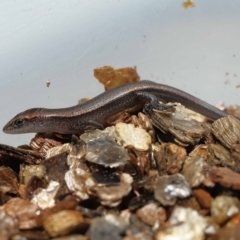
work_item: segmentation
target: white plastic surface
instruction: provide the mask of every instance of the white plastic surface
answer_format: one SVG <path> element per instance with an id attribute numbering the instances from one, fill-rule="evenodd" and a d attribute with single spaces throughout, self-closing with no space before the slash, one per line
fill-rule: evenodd
<path id="1" fill-rule="evenodd" d="M 1 0 L 0 5 L 0 107 L 1 112 L 0 127 L 18 113 L 27 109 L 35 107 L 57 108 L 75 105 L 80 98 L 87 97 L 93 97 L 103 91 L 102 87 L 93 76 L 93 68 L 110 65 L 116 68 L 136 66 L 141 79 L 147 79 L 177 87 L 213 104 L 223 101 L 227 104 L 239 104 L 240 88 L 236 87 L 240 82 L 240 1 L 236 0 L 229 1 L 225 0 L 195 0 L 196 7 L 186 10 L 181 5 L 183 1 L 171 0 L 149 0 L 145 1 L 137 0 L 57 0 L 40 1 L 36 0 Z M 0 132 L 0 142 L 16 146 L 20 144 L 28 143 L 34 134 L 8 135 Z M 47 80 L 51 82 L 50 87 L 46 87 Z"/>

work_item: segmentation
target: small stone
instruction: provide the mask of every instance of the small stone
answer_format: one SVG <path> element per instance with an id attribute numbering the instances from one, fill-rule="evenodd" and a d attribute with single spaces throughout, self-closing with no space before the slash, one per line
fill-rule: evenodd
<path id="1" fill-rule="evenodd" d="M 209 209 L 211 206 L 212 200 L 213 202 L 213 197 L 206 191 L 202 189 L 196 189 L 193 191 L 193 195 L 195 196 L 202 207 L 205 208 Z"/>
<path id="2" fill-rule="evenodd" d="M 35 193 L 35 191 L 39 188 L 44 188 L 46 184 L 46 183 L 43 179 L 36 176 L 34 176 L 28 181 L 27 185 L 21 185 L 22 189 L 20 190 L 22 191 L 20 195 L 23 196 L 21 197 L 30 201 L 33 197 Z"/>
<path id="3" fill-rule="evenodd" d="M 107 129 L 101 130 L 97 129 L 91 130 L 86 130 L 80 137 L 80 139 L 84 141 L 86 143 L 93 140 L 97 138 L 107 138 L 113 141 L 117 140 L 116 139 L 115 127 L 113 126 L 109 127 L 105 128 Z"/>
<path id="4" fill-rule="evenodd" d="M 152 227 L 154 226 L 157 221 L 161 224 L 162 223 L 167 220 L 167 215 L 165 209 L 161 207 L 159 207 L 159 205 L 155 203 L 150 203 L 137 210 L 136 214 L 139 219 L 143 222 Z"/>
<path id="5" fill-rule="evenodd" d="M 117 167 L 117 166 L 126 164 L 127 160 L 129 160 L 129 157 L 126 149 L 121 146 L 114 141 L 105 137 L 99 137 L 101 138 L 96 138 L 92 140 L 87 143 L 87 150 L 85 158 L 90 162 L 91 162 L 108 167 Z"/>
<path id="6" fill-rule="evenodd" d="M 193 157 L 196 156 L 201 157 L 204 161 L 207 160 L 208 154 L 208 145 L 200 144 L 201 145 L 197 145 L 189 154 L 189 157 Z"/>
<path id="7" fill-rule="evenodd" d="M 81 213 L 77 211 L 73 210 L 64 210 L 62 211 L 61 211 L 51 215 L 47 218 L 45 220 L 43 223 L 44 229 L 48 232 L 51 237 L 54 237 L 64 235 L 69 233 L 76 229 L 82 222 L 83 224 L 83 217 Z"/>
<path id="8" fill-rule="evenodd" d="M 18 190 L 18 182 L 17 175 L 11 168 L 3 166 L 0 166 L 0 192 L 4 194 L 7 193 L 16 194 Z"/>
<path id="9" fill-rule="evenodd" d="M 31 229 L 35 227 L 37 227 L 37 222 L 36 217 L 39 210 L 38 206 L 26 200 L 18 198 L 11 198 L 7 203 L 2 206 L 2 208 L 6 213 L 7 214 L 13 217 L 18 219 L 18 223 L 19 229 Z"/>
<path id="10" fill-rule="evenodd" d="M 118 227 L 121 232 L 124 232 L 127 228 L 129 224 L 128 223 L 124 218 L 116 214 L 110 213 L 108 215 L 107 213 L 104 217 L 109 223 Z"/>
<path id="11" fill-rule="evenodd" d="M 240 211 L 239 201 L 236 197 L 224 196 L 217 196 L 212 202 L 210 211 L 213 218 L 219 225 L 223 224 Z"/>
<path id="12" fill-rule="evenodd" d="M 205 130 L 200 123 L 195 120 L 190 118 L 187 113 L 185 107 L 179 103 L 168 102 L 167 104 L 161 103 L 161 105 L 165 107 L 166 110 L 161 112 L 162 111 L 155 110 L 153 106 L 149 105 L 143 109 L 143 112 L 147 114 L 152 121 L 155 126 L 165 134 L 170 133 L 172 137 L 176 143 L 182 146 L 194 145 L 194 144 L 198 143 L 203 136 Z"/>
<path id="13" fill-rule="evenodd" d="M 204 236 L 205 236 L 204 231 L 207 226 L 207 222 L 206 221 L 203 217 L 199 215 L 197 211 L 190 209 L 192 208 L 175 207 L 169 219 L 169 222 L 171 226 L 161 231 L 156 232 L 155 239 L 158 240 L 167 240 L 171 239 L 184 240 L 201 240 L 205 239 Z"/>
<path id="14" fill-rule="evenodd" d="M 43 223 L 47 218 L 53 214 L 57 213 L 64 210 L 75 210 L 78 204 L 76 197 L 72 196 L 66 196 L 62 201 L 58 202 L 57 202 L 55 206 L 50 208 L 47 208 L 41 211 L 41 212 L 37 217 L 38 226 L 41 227 L 42 227 Z"/>
<path id="15" fill-rule="evenodd" d="M 20 178 L 20 183 L 27 184 L 30 179 L 34 176 L 36 176 L 40 178 L 43 178 L 44 176 L 44 169 L 43 165 L 39 164 L 40 165 L 24 165 L 22 164 L 20 168 L 20 174 L 19 172 Z"/>
<path id="16" fill-rule="evenodd" d="M 106 168 L 102 166 L 97 165 L 98 168 L 91 174 L 92 177 L 96 182 L 98 184 L 107 186 L 108 185 L 120 184 L 120 178 L 119 174 L 114 170 L 116 169 L 110 168 Z"/>
<path id="17" fill-rule="evenodd" d="M 55 197 L 60 187 L 60 185 L 59 183 L 55 181 L 51 181 L 47 187 L 48 188 L 44 189 L 39 188 L 35 193 L 31 201 L 33 203 L 40 207 L 38 208 L 44 209 L 52 207 L 55 205 Z"/>
<path id="18" fill-rule="evenodd" d="M 195 156 L 191 157 L 187 157 L 184 163 L 182 173 L 184 176 L 186 180 L 191 187 L 196 187 L 200 185 L 204 180 L 205 178 L 204 169 L 205 165 L 206 165 L 204 160 L 201 157 Z"/>
<path id="19" fill-rule="evenodd" d="M 71 144 L 69 143 L 67 143 L 65 144 L 51 148 L 46 152 L 46 156 L 45 158 L 47 159 L 59 154 L 63 153 L 67 153 L 65 152 L 69 153 L 71 150 Z"/>
<path id="20" fill-rule="evenodd" d="M 137 72 L 137 71 L 136 67 L 127 67 L 123 68 L 115 69 L 111 66 L 102 66 L 104 67 L 96 68 L 94 70 L 94 75 L 99 81 L 99 82 L 103 84 L 105 88 L 105 90 L 108 90 L 120 85 L 132 82 L 136 82 L 139 81 L 140 78 Z"/>
<path id="21" fill-rule="evenodd" d="M 93 195 L 98 197 L 102 205 L 112 207 L 118 206 L 121 202 L 123 197 L 127 195 L 132 190 L 132 186 L 133 178 L 128 174 L 124 173 L 120 175 L 121 182 L 119 184 L 107 186 L 102 184 L 98 184 L 89 188 L 89 192 Z"/>
<path id="22" fill-rule="evenodd" d="M 53 153 L 56 150 L 52 150 L 50 149 L 54 149 L 54 147 L 59 146 L 61 147 L 62 143 L 61 139 L 60 139 L 56 136 L 54 134 L 48 133 L 37 133 L 33 139 L 31 140 L 30 145 L 32 149 L 39 154 L 44 157 L 51 152 Z M 47 156 L 50 157 L 50 155 Z"/>
<path id="23" fill-rule="evenodd" d="M 211 143 L 213 144 L 209 144 L 208 151 L 208 156 L 207 161 L 208 165 L 213 166 L 217 165 L 218 166 L 228 167 L 232 169 L 236 169 L 236 163 L 232 157 L 230 151 L 223 146 L 219 144 L 215 144 Z"/>
<path id="24" fill-rule="evenodd" d="M 171 143 L 162 143 L 161 145 L 156 147 L 156 144 L 154 147 L 154 157 L 155 157 L 158 169 L 160 175 L 165 174 L 175 174 L 179 172 L 186 157 L 186 149 L 175 144 Z"/>
<path id="25" fill-rule="evenodd" d="M 94 240 L 100 240 L 98 239 L 105 240 L 121 240 L 120 234 L 122 233 L 122 228 L 121 230 L 118 226 L 114 225 L 105 219 L 103 218 L 94 218 L 88 231 L 88 233 L 89 239 Z"/>
<path id="26" fill-rule="evenodd" d="M 151 137 L 147 132 L 146 130 L 139 128 L 134 127 L 134 125 L 132 124 L 119 123 L 115 125 L 116 133 L 117 137 L 118 135 L 118 140 L 120 143 L 121 144 L 126 147 L 133 148 L 139 151 L 145 151 L 149 150 L 151 142 Z"/>
<path id="27" fill-rule="evenodd" d="M 209 169 L 209 175 L 212 182 L 218 183 L 225 187 L 230 187 L 234 189 L 240 190 L 240 174 L 237 173 L 233 171 L 228 168 L 225 168 L 217 167 L 214 166 Z"/>
<path id="28" fill-rule="evenodd" d="M 8 215 L 5 211 L 1 210 L 0 211 L 0 239 L 2 240 L 6 240 L 10 239 L 10 237 L 14 234 L 15 234 L 19 231 L 18 226 L 18 221 L 15 217 Z"/>
<path id="29" fill-rule="evenodd" d="M 197 224 L 185 223 L 180 223 L 180 224 L 175 226 L 171 226 L 162 230 L 157 231 L 155 234 L 155 240 L 199 240 L 204 240 L 204 233 L 201 228 L 196 225 Z"/>
<path id="30" fill-rule="evenodd" d="M 11 163 L 15 165 L 18 164 L 23 163 L 28 165 L 30 164 L 34 164 L 36 165 L 40 163 L 42 158 L 40 155 L 32 150 L 26 149 L 17 148 L 2 144 L 0 144 L 0 160 L 2 165 L 7 165 L 8 167 Z"/>
<path id="31" fill-rule="evenodd" d="M 196 211 L 190 208 L 178 207 L 179 206 L 175 207 L 169 219 L 170 224 L 175 225 L 180 223 L 183 222 L 193 223 L 198 225 L 203 231 L 206 226 L 207 226 L 206 220 Z"/>
<path id="32" fill-rule="evenodd" d="M 93 178 L 92 179 L 90 173 L 79 167 L 78 168 L 77 163 L 75 166 L 71 168 L 68 172 L 66 172 L 64 179 L 69 190 L 74 193 L 74 195 L 78 196 L 81 200 L 88 199 L 89 197 L 88 187 L 89 188 L 90 188 L 96 185 L 96 184 Z"/>
<path id="33" fill-rule="evenodd" d="M 235 215 L 227 222 L 226 227 L 231 227 L 231 228 L 236 226 L 239 225 L 240 225 L 240 213 L 239 213 Z"/>
<path id="34" fill-rule="evenodd" d="M 236 144 L 240 142 L 240 122 L 238 119 L 231 115 L 228 115 L 228 116 L 221 118 L 213 122 L 212 127 L 212 132 L 214 135 L 225 147 L 230 148 L 235 144 Z"/>
<path id="35" fill-rule="evenodd" d="M 52 180 L 61 183 L 63 183 L 64 176 L 67 171 L 68 171 L 69 167 L 67 163 L 68 153 L 66 152 L 62 152 L 64 153 L 60 153 L 42 161 L 45 171 L 45 178 L 48 182 Z"/>
<path id="36" fill-rule="evenodd" d="M 199 212 L 202 210 L 201 207 L 198 202 L 194 196 L 190 196 L 190 197 L 184 199 L 180 199 L 177 201 L 177 205 L 180 206 L 184 207 L 185 208 L 190 208 Z"/>
<path id="37" fill-rule="evenodd" d="M 183 175 L 179 174 L 174 174 L 176 175 L 165 176 L 159 177 L 159 178 L 156 183 L 156 185 L 154 191 L 154 195 L 155 199 L 159 201 L 162 205 L 167 206 L 173 206 L 176 202 L 178 197 L 179 198 L 185 198 L 190 196 L 191 194 L 191 190 L 186 181 Z"/>

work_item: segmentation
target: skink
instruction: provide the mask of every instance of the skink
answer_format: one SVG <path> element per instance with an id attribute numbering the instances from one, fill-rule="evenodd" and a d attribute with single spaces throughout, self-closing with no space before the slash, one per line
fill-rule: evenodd
<path id="1" fill-rule="evenodd" d="M 57 109 L 35 108 L 27 110 L 17 115 L 4 126 L 3 131 L 10 134 L 46 132 L 55 132 L 65 134 L 75 134 L 84 132 L 84 130 L 90 127 L 101 128 L 107 126 L 110 118 L 122 112 L 127 111 L 139 110 L 145 106 L 143 105 L 159 100 L 166 102 L 178 102 L 182 104 L 186 107 L 199 113 L 206 116 L 208 118 L 214 120 L 228 115 L 228 114 L 205 102 L 187 93 L 172 87 L 145 80 L 141 81 L 122 85 L 103 93 L 92 99 L 84 103 L 72 107 Z"/>

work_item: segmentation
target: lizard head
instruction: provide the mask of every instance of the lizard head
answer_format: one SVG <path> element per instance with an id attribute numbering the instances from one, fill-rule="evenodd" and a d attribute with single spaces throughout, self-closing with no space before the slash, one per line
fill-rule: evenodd
<path id="1" fill-rule="evenodd" d="M 5 133 L 12 134 L 27 133 L 36 132 L 35 130 L 36 128 L 34 127 L 38 124 L 39 127 L 39 119 L 40 113 L 42 109 L 37 108 L 33 108 L 25 111 L 18 114 L 9 121 L 3 128 L 3 132 Z"/>

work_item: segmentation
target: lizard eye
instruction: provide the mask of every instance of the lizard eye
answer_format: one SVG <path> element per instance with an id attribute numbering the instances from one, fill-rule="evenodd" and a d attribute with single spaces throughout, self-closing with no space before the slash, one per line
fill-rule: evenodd
<path id="1" fill-rule="evenodd" d="M 14 126 L 16 127 L 20 127 L 24 125 L 25 121 L 24 119 L 18 119 L 14 121 Z"/>

